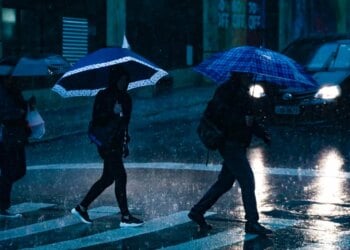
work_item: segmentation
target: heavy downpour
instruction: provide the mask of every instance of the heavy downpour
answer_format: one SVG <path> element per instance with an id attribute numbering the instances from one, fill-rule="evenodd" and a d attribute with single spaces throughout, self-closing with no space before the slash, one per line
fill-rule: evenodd
<path id="1" fill-rule="evenodd" d="M 197 1 L 78 0 L 72 1 L 44 0 L 0 0 L 0 249 L 199 249 L 350 249 L 350 35 L 349 18 L 350 2 L 345 0 L 209 0 Z"/>

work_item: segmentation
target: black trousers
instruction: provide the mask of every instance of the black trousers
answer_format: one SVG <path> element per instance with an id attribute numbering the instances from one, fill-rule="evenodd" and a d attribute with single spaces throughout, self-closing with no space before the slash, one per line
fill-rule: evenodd
<path id="1" fill-rule="evenodd" d="M 108 187 L 114 183 L 115 183 L 115 190 L 114 188 L 116 198 L 122 215 L 127 215 L 129 214 L 126 191 L 127 177 L 125 169 L 122 158 L 122 151 L 117 149 L 113 149 L 105 150 L 99 148 L 99 154 L 104 160 L 102 176 L 93 185 L 83 200 L 80 205 L 86 208 Z"/>
<path id="2" fill-rule="evenodd" d="M 25 149 L 24 145 L 19 145 L 15 147 L 6 147 L 0 142 L 0 209 L 4 210 L 8 209 L 11 205 L 11 193 L 13 185 L 15 182 L 25 176 L 26 172 L 26 164 Z"/>
<path id="3" fill-rule="evenodd" d="M 234 142 L 227 142 L 220 152 L 224 160 L 221 171 L 216 182 L 214 183 L 202 198 L 192 209 L 192 211 L 203 215 L 207 210 L 211 208 L 222 195 L 231 189 L 236 179 L 240 185 L 246 221 L 257 221 L 259 219 L 255 194 L 255 181 L 253 172 L 246 156 L 246 148 Z"/>

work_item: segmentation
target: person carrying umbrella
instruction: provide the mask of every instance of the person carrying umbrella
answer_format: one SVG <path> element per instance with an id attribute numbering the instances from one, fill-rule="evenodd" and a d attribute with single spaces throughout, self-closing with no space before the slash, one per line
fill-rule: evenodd
<path id="1" fill-rule="evenodd" d="M 28 101 L 24 99 L 20 90 L 10 75 L 2 75 L 0 78 L 0 217 L 7 218 L 17 218 L 21 217 L 21 214 L 15 214 L 10 212 L 9 209 L 11 206 L 11 193 L 14 183 L 20 179 L 23 178 L 26 173 L 25 144 L 27 144 L 31 131 L 26 120 L 26 117 L 28 106 L 33 108 L 36 102 L 35 97 L 31 97 Z"/>
<path id="2" fill-rule="evenodd" d="M 105 137 L 109 138 L 108 141 L 97 146 L 99 154 L 104 161 L 102 176 L 95 182 L 81 202 L 74 208 L 70 211 L 75 215 L 78 216 L 81 221 L 88 224 L 92 223 L 87 211 L 89 206 L 106 188 L 115 183 L 115 194 L 121 213 L 121 218 L 120 227 L 133 227 L 142 225 L 143 221 L 131 215 L 128 208 L 126 191 L 127 177 L 123 161 L 123 157 L 127 157 L 129 153 L 127 145 L 130 139 L 128 132 L 128 127 L 130 120 L 132 108 L 132 101 L 130 96 L 127 91 L 128 85 L 130 81 L 130 76 L 121 65 L 116 65 L 111 70 L 109 74 L 109 84 L 107 88 L 99 91 L 96 96 L 93 108 L 92 120 L 91 124 L 92 128 L 99 128 L 100 131 L 107 133 Z"/>
<path id="3" fill-rule="evenodd" d="M 203 114 L 220 129 L 224 134 L 224 138 L 223 142 L 219 147 L 219 151 L 223 159 L 222 168 L 217 180 L 206 193 L 198 203 L 193 206 L 188 215 L 190 219 L 198 224 L 201 229 L 211 229 L 211 225 L 207 224 L 204 218 L 205 212 L 212 207 L 219 198 L 225 193 L 230 190 L 236 179 L 239 183 L 241 190 L 246 219 L 245 232 L 263 235 L 269 235 L 273 232 L 258 223 L 259 218 L 255 194 L 255 188 L 254 175 L 246 155 L 247 148 L 251 141 L 253 135 L 263 139 L 265 143 L 270 144 L 270 138 L 268 134 L 255 120 L 253 116 L 253 112 L 252 101 L 248 92 L 249 85 L 252 79 L 252 75 L 245 73 L 232 73 L 230 79 L 218 87 L 212 99 L 208 104 Z"/>

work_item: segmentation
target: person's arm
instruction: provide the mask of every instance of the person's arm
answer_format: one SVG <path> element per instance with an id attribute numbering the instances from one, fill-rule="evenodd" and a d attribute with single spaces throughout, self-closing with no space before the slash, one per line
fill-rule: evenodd
<path id="1" fill-rule="evenodd" d="M 6 122 L 7 121 L 14 121 L 23 119 L 24 114 L 25 116 L 26 111 L 27 110 L 25 110 L 14 102 L 8 95 L 1 95 L 0 102 L 0 121 Z"/>
<path id="2" fill-rule="evenodd" d="M 128 129 L 131 118 L 132 108 L 132 101 L 131 96 L 127 93 L 123 96 L 122 107 L 123 111 L 122 124 L 124 131 L 125 129 L 124 135 L 125 135 L 124 139 L 124 143 L 129 143 L 131 138 L 130 137 Z"/>
<path id="3" fill-rule="evenodd" d="M 254 135 L 262 139 L 266 144 L 270 144 L 271 142 L 271 138 L 269 134 L 265 129 L 264 127 L 259 124 L 254 120 L 252 126 L 252 131 Z"/>
<path id="4" fill-rule="evenodd" d="M 130 122 L 132 110 L 132 101 L 131 97 L 127 92 L 123 97 L 122 109 L 123 111 L 123 119 L 125 123 L 125 126 L 128 127 Z"/>

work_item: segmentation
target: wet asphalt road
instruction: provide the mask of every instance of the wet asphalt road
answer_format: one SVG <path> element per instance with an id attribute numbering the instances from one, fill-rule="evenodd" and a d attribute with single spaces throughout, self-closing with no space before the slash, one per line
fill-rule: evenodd
<path id="1" fill-rule="evenodd" d="M 0 246 L 4 249 L 16 249 L 46 245 L 48 249 L 53 249 L 53 243 L 70 241 L 75 248 L 96 249 L 157 249 L 173 246 L 178 249 L 305 249 L 350 249 L 350 169 L 349 165 L 350 133 L 345 129 L 340 130 L 329 128 L 321 130 L 280 127 L 271 127 L 272 145 L 268 147 L 258 140 L 254 140 L 248 152 L 249 159 L 255 173 L 257 198 L 262 222 L 277 231 L 272 238 L 264 238 L 244 234 L 242 230 L 244 226 L 244 216 L 238 183 L 211 208 L 208 220 L 215 228 L 209 232 L 199 232 L 196 226 L 186 220 L 186 212 L 204 193 L 216 179 L 221 159 L 217 153 L 210 153 L 209 166 L 202 165 L 206 162 L 206 151 L 200 143 L 195 133 L 199 111 L 203 109 L 203 102 L 199 101 L 193 105 L 176 107 L 176 101 L 161 113 L 150 113 L 145 117 L 139 112 L 135 112 L 131 129 L 130 155 L 126 160 L 128 175 L 128 188 L 129 202 L 132 212 L 146 220 L 150 226 L 144 226 L 143 231 L 120 231 L 119 226 L 119 216 L 116 212 L 99 217 L 91 227 L 77 222 L 67 224 L 70 209 L 76 205 L 101 173 L 101 162 L 93 144 L 90 144 L 84 131 L 44 142 L 32 144 L 28 147 L 27 154 L 29 169 L 26 177 L 17 183 L 13 192 L 13 204 L 18 205 L 24 202 L 52 204 L 50 206 L 24 213 L 24 218 L 16 221 L 8 221 L 0 220 Z M 106 206 L 116 207 L 113 189 L 109 188 L 93 204 L 91 208 Z M 111 231 L 96 240 L 93 236 L 105 233 Z M 52 220 L 57 220 L 58 226 L 50 224 Z M 25 233 L 21 234 L 20 227 L 27 228 Z M 175 221 L 170 220 L 174 215 L 179 216 Z M 146 103 L 151 100 L 141 100 L 140 104 Z M 205 95 L 209 96 L 211 92 L 204 90 Z M 6 233 L 10 230 L 10 236 L 6 237 Z"/>

